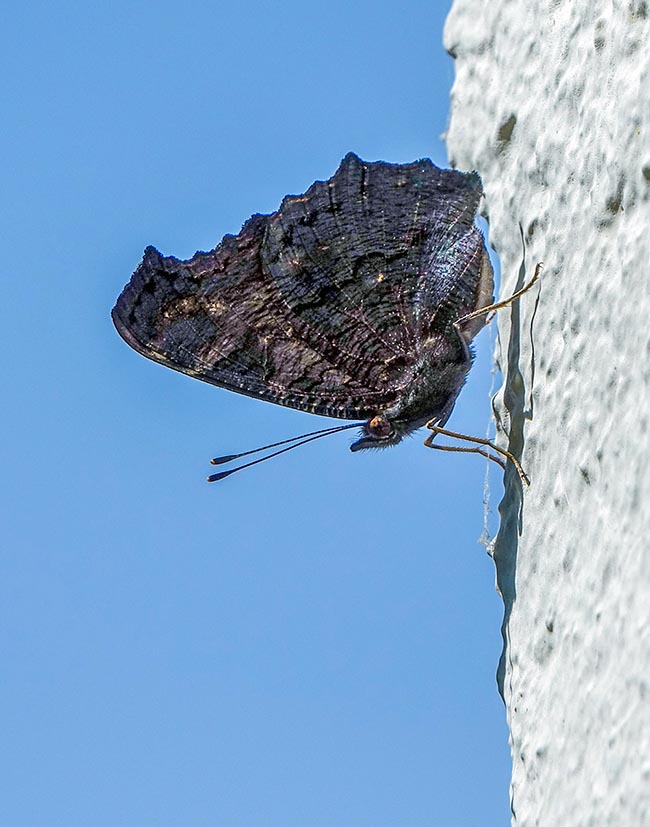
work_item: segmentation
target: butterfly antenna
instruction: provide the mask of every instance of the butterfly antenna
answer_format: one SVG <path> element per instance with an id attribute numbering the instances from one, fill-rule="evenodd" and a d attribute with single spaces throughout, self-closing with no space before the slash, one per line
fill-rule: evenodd
<path id="1" fill-rule="evenodd" d="M 359 427 L 359 423 L 342 426 L 335 426 L 304 434 L 254 449 L 248 451 L 230 455 L 227 455 L 211 459 L 210 463 L 214 465 L 224 464 L 240 458 L 246 456 L 280 446 L 286 444 L 315 436 L 325 435 L 354 427 Z"/>
<path id="2" fill-rule="evenodd" d="M 212 459 L 211 464 L 222 464 L 252 454 L 289 443 L 295 443 L 258 459 L 232 469 L 208 476 L 207 481 L 212 482 L 219 481 L 234 473 L 280 455 L 296 448 L 323 437 L 345 430 L 362 426 L 364 423 L 353 423 L 329 428 L 305 434 L 245 452 Z"/>

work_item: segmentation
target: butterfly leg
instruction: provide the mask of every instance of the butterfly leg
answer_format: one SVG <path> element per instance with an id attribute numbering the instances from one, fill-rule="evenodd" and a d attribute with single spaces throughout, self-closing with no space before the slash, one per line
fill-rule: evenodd
<path id="1" fill-rule="evenodd" d="M 505 470 L 505 463 L 484 449 L 477 447 L 470 448 L 464 447 L 434 445 L 433 441 L 438 434 L 470 442 L 488 448 L 512 462 L 515 467 L 520 478 L 525 485 L 530 485 L 529 480 L 517 458 L 510 452 L 497 446 L 486 438 L 473 437 L 448 430 L 436 425 L 431 421 L 425 425 L 433 432 L 423 441 L 426 447 L 442 450 L 472 453 L 478 453 L 495 462 Z"/>
<path id="2" fill-rule="evenodd" d="M 456 320 L 454 326 L 458 329 L 462 325 L 468 321 L 481 316 L 487 313 L 492 313 L 499 309 L 505 308 L 532 288 L 540 277 L 543 265 L 540 261 L 536 266 L 533 276 L 529 283 L 511 296 L 506 300 L 489 305 L 471 313 L 465 315 Z"/>
<path id="3" fill-rule="evenodd" d="M 489 452 L 478 447 L 471 448 L 467 447 L 452 446 L 432 444 L 432 440 L 435 435 L 430 435 L 425 441 L 424 443 L 426 447 L 438 450 L 454 452 L 477 453 L 497 463 L 504 471 L 506 467 L 503 461 L 489 453 Z"/>

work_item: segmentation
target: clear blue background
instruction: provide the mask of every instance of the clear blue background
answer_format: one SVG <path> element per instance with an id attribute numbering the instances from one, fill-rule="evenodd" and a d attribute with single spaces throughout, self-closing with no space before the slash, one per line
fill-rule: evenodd
<path id="1" fill-rule="evenodd" d="M 126 347 L 111 327 L 110 308 L 149 243 L 181 258 L 214 246 L 225 232 L 236 232 L 251 213 L 275 210 L 283 196 L 331 175 L 349 149 L 367 159 L 406 162 L 426 155 L 445 165 L 442 143 L 454 66 L 440 44 L 447 2 L 123 2 L 76 2 L 9 4 L 2 13 L 2 174 L 1 191 L 3 391 L 2 465 L 3 539 L 1 589 L 2 727 L 0 821 L 10 827 L 131 825 L 257 827 L 400 827 L 508 824 L 509 761 L 504 713 L 495 685 L 502 613 L 491 562 L 481 544 L 485 462 L 476 457 L 427 451 L 419 437 L 390 451 L 353 456 L 342 433 L 214 486 L 205 483 L 209 457 L 300 433 L 330 422 L 227 393 L 150 363 Z M 478 340 L 479 358 L 449 426 L 483 435 L 489 417 L 490 341 L 485 331 Z"/>

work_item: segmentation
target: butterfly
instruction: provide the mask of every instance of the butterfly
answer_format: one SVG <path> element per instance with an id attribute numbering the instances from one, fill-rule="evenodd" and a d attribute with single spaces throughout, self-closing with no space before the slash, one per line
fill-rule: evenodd
<path id="1" fill-rule="evenodd" d="M 237 235 L 226 235 L 215 249 L 182 261 L 150 247 L 111 312 L 116 329 L 127 344 L 146 357 L 221 388 L 307 412 L 357 422 L 305 435 L 308 439 L 347 428 L 360 427 L 360 436 L 351 446 L 351 451 L 392 446 L 427 423 L 441 429 L 447 420 L 472 364 L 471 341 L 485 323 L 485 311 L 492 303 L 493 273 L 482 234 L 473 223 L 483 191 L 479 174 L 437 168 L 428 158 L 405 164 L 367 162 L 349 152 L 329 180 L 316 182 L 302 195 L 286 195 L 276 213 L 252 216 Z M 214 460 L 224 462 L 253 451 Z"/>

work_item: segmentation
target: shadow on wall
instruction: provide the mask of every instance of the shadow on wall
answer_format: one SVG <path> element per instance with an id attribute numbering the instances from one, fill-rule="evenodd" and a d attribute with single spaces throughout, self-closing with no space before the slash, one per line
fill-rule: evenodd
<path id="1" fill-rule="evenodd" d="M 497 583 L 505 608 L 502 628 L 503 647 L 497 671 L 497 682 L 499 692 L 505 703 L 504 687 L 506 660 L 509 656 L 508 643 L 508 627 L 510 615 L 516 598 L 516 570 L 519 538 L 522 530 L 522 510 L 523 490 L 522 483 L 514 467 L 509 463 L 506 470 L 505 493 L 499 505 L 500 525 L 495 541 L 493 557 L 495 562 Z M 515 300 L 511 307 L 511 322 L 507 353 L 507 368 L 504 383 L 503 404 L 506 410 L 509 424 L 508 450 L 521 461 L 524 444 L 524 423 L 533 418 L 533 404 L 532 389 L 534 385 L 535 357 L 532 330 L 539 300 L 538 294 L 532 316 L 530 330 L 532 350 L 531 367 L 531 391 L 526 409 L 526 386 L 519 366 L 521 346 L 520 317 L 520 299 Z M 515 291 L 521 290 L 526 281 L 525 254 L 520 266 Z M 494 412 L 498 419 L 500 413 Z"/>

